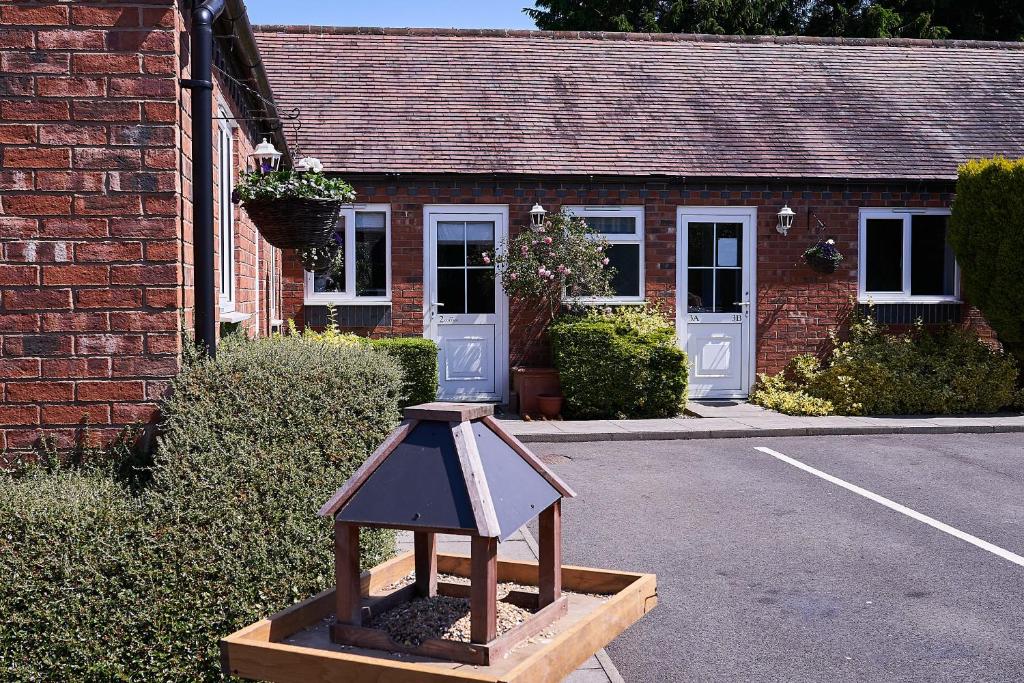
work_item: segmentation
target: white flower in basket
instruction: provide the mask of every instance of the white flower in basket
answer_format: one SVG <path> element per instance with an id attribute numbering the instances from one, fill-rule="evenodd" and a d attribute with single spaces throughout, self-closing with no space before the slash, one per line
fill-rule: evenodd
<path id="1" fill-rule="evenodd" d="M 311 171 L 319 174 L 323 169 L 323 164 L 318 158 L 312 157 L 303 157 L 297 161 L 294 167 L 294 170 L 299 171 Z"/>

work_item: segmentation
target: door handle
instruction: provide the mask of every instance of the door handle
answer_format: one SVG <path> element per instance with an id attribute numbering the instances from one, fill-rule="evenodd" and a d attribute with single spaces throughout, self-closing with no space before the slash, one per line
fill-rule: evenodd
<path id="1" fill-rule="evenodd" d="M 747 301 L 744 301 L 740 302 L 734 302 L 733 305 L 744 306 L 742 307 L 750 306 L 751 302 Z"/>
<path id="2" fill-rule="evenodd" d="M 434 301 L 430 304 L 431 310 L 431 314 L 435 316 L 439 314 L 439 309 L 445 305 L 442 303 Z"/>

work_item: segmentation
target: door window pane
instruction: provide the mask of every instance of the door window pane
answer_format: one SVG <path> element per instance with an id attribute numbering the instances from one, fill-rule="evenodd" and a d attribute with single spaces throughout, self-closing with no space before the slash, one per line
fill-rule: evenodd
<path id="1" fill-rule="evenodd" d="M 716 273 L 715 306 L 714 312 L 721 313 L 734 313 L 743 311 L 738 303 L 742 301 L 742 271 L 738 269 L 718 269 Z"/>
<path id="2" fill-rule="evenodd" d="M 955 262 L 953 252 L 947 241 L 948 225 L 948 217 L 944 215 L 914 215 L 911 222 L 911 259 L 910 263 L 911 287 L 911 295 L 953 296 L 955 292 Z"/>
<path id="3" fill-rule="evenodd" d="M 688 266 L 714 266 L 714 223 L 688 223 Z"/>
<path id="4" fill-rule="evenodd" d="M 715 264 L 720 267 L 742 267 L 742 224 L 726 224 L 718 223 L 715 230 Z"/>
<path id="5" fill-rule="evenodd" d="M 437 226 L 437 265 L 442 266 L 465 266 L 465 246 L 466 226 L 465 222 L 439 222 Z"/>
<path id="6" fill-rule="evenodd" d="M 466 295 L 465 282 L 465 269 L 437 269 L 437 300 L 441 305 L 438 313 L 445 314 L 458 314 L 465 313 L 465 299 Z"/>
<path id="7" fill-rule="evenodd" d="M 467 282 L 467 301 L 466 312 L 476 314 L 491 314 L 495 312 L 495 280 L 493 268 L 470 268 L 466 270 Z"/>
<path id="8" fill-rule="evenodd" d="M 688 312 L 695 313 L 709 312 L 713 306 L 713 289 L 714 269 L 689 269 L 688 276 L 687 307 Z"/>
<path id="9" fill-rule="evenodd" d="M 466 264 L 474 266 L 483 264 L 483 254 L 487 253 L 492 256 L 494 252 L 494 222 L 489 222 L 466 223 Z"/>
<path id="10" fill-rule="evenodd" d="M 865 256 L 866 292 L 903 292 L 902 256 L 903 252 L 903 218 L 885 219 L 867 219 L 865 235 L 866 241 L 864 252 Z"/>
<path id="11" fill-rule="evenodd" d="M 640 292 L 640 244 L 613 244 L 605 251 L 609 261 L 608 265 L 616 270 L 611 283 L 614 296 L 625 297 L 638 297 Z"/>
<path id="12" fill-rule="evenodd" d="M 355 242 L 356 296 L 387 296 L 386 276 L 387 256 L 386 233 L 386 218 L 384 212 L 360 212 L 355 214 Z"/>

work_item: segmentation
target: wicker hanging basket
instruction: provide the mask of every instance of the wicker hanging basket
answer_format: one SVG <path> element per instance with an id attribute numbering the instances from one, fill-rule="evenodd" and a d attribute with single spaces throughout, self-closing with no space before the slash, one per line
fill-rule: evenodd
<path id="1" fill-rule="evenodd" d="M 817 272 L 825 274 L 830 274 L 835 273 L 838 265 L 836 261 L 822 257 L 816 254 L 810 254 L 805 257 L 808 264 L 811 268 Z"/>
<path id="2" fill-rule="evenodd" d="M 261 234 L 271 245 L 283 249 L 303 249 L 322 246 L 330 241 L 335 230 L 343 201 L 334 199 L 289 198 L 268 200 L 248 200 L 243 202 L 243 206 Z"/>

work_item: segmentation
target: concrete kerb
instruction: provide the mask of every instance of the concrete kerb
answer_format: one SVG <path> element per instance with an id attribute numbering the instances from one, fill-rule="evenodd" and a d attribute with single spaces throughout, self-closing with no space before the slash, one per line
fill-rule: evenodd
<path id="1" fill-rule="evenodd" d="M 548 430 L 533 429 L 521 431 L 517 430 L 514 423 L 504 423 L 521 441 L 531 443 L 560 443 L 606 441 L 726 439 L 730 438 L 773 437 L 877 435 L 892 434 L 949 434 L 1016 433 L 1024 432 L 1024 421 L 1016 422 L 947 425 L 943 424 L 854 424 L 810 426 L 761 426 L 754 424 L 722 426 L 721 428 L 707 428 L 703 424 L 687 430 L 645 430 L 639 425 L 629 431 L 613 431 L 576 429 L 571 432 L 556 428 Z"/>

